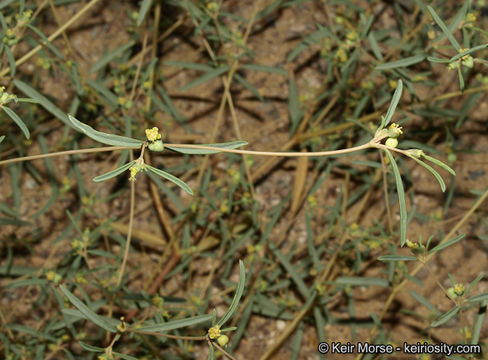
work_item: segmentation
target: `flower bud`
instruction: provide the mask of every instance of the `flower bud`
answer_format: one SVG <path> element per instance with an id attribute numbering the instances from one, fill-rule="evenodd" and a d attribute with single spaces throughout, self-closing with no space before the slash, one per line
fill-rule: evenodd
<path id="1" fill-rule="evenodd" d="M 224 347 L 229 341 L 229 340 L 228 336 L 224 335 L 220 335 L 222 336 L 218 337 L 217 342 L 220 346 Z"/>
<path id="2" fill-rule="evenodd" d="M 396 148 L 398 144 L 398 140 L 395 138 L 388 138 L 385 143 L 385 145 L 389 147 Z"/>
<path id="3" fill-rule="evenodd" d="M 164 145 L 162 141 L 163 140 L 157 140 L 153 142 L 148 144 L 148 148 L 152 151 L 158 152 L 162 152 L 164 149 Z"/>

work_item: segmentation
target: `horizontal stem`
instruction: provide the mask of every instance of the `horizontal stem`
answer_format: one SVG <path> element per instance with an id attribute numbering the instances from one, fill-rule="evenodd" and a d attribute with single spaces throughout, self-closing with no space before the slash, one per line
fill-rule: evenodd
<path id="1" fill-rule="evenodd" d="M 3 165 L 11 163 L 27 161 L 45 158 L 55 157 L 59 156 L 79 154 L 87 153 L 91 153 L 111 151 L 130 149 L 137 149 L 133 147 L 117 146 L 111 146 L 109 147 L 105 147 L 86 149 L 81 149 L 64 151 L 44 154 L 35 155 L 11 159 L 0 161 L 0 165 Z"/>
<path id="2" fill-rule="evenodd" d="M 164 145 L 168 147 L 179 148 L 187 148 L 208 150 L 212 150 L 227 153 L 245 154 L 249 155 L 262 156 L 289 157 L 302 157 L 325 156 L 330 156 L 343 154 L 350 153 L 374 147 L 370 142 L 361 145 L 350 148 L 338 150 L 324 151 L 318 152 L 278 152 L 256 151 L 246 150 L 230 149 L 226 149 L 218 147 L 208 146 L 204 145 L 168 144 Z"/>

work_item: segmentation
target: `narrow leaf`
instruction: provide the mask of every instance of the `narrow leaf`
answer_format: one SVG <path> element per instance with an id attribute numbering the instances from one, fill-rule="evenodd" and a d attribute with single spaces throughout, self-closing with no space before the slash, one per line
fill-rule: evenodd
<path id="1" fill-rule="evenodd" d="M 11 77 L 14 77 L 16 73 L 16 68 L 15 59 L 13 54 L 11 51 L 10 47 L 6 46 L 5 47 L 5 53 L 6 53 L 9 64 Z"/>
<path id="2" fill-rule="evenodd" d="M 133 161 L 128 163 L 115 169 L 115 170 L 108 172 L 102 175 L 96 176 L 98 177 L 93 178 L 93 181 L 97 182 L 101 182 L 107 180 L 116 176 L 120 174 L 130 168 L 135 162 L 135 160 Z"/>
<path id="3" fill-rule="evenodd" d="M 425 168 L 436 178 L 439 183 L 441 187 L 442 192 L 445 192 L 446 188 L 446 186 L 442 178 L 439 174 L 439 173 L 429 165 L 418 159 L 414 157 L 412 157 L 416 162 Z"/>
<path id="4" fill-rule="evenodd" d="M 160 324 L 157 324 L 139 327 L 136 329 L 134 329 L 134 332 L 141 331 L 149 332 L 160 333 L 181 328 L 195 325 L 203 323 L 211 320 L 212 316 L 211 314 L 206 314 L 204 315 L 200 315 L 184 319 L 175 320 Z"/>
<path id="5" fill-rule="evenodd" d="M 378 260 L 386 262 L 406 261 L 415 261 L 418 259 L 414 256 L 410 256 L 390 255 L 385 255 L 379 257 Z"/>
<path id="6" fill-rule="evenodd" d="M 450 173 L 455 176 L 456 174 L 454 170 L 444 163 L 437 159 L 427 155 L 423 155 L 424 158 L 429 161 L 441 167 Z"/>
<path id="7" fill-rule="evenodd" d="M 193 195 L 193 192 L 191 188 L 184 182 L 180 179 L 166 172 L 159 169 L 153 167 L 149 165 L 145 165 L 147 169 L 148 170 L 172 182 L 183 189 L 183 190 L 187 192 L 188 194 Z"/>
<path id="8" fill-rule="evenodd" d="M 261 101 L 264 101 L 264 99 L 257 89 L 244 78 L 238 74 L 236 74 L 238 73 L 234 74 L 234 78 L 251 92 L 257 98 Z"/>
<path id="9" fill-rule="evenodd" d="M 207 72 L 214 70 L 214 68 L 208 65 L 197 63 L 190 63 L 179 61 L 166 61 L 165 60 L 164 65 L 168 66 L 181 67 L 187 69 L 197 70 Z"/>
<path id="10" fill-rule="evenodd" d="M 227 72 L 230 68 L 229 66 L 223 66 L 211 71 L 208 71 L 207 73 L 193 81 L 192 81 L 181 88 L 181 92 L 182 91 L 188 90 L 196 86 L 206 82 Z"/>
<path id="11" fill-rule="evenodd" d="M 381 128 L 383 128 L 387 126 L 391 120 L 401 97 L 403 88 L 403 83 L 401 79 L 399 79 L 398 82 L 396 89 L 393 96 L 389 107 L 386 115 L 383 119 Z"/>
<path id="12" fill-rule="evenodd" d="M 486 293 L 479 294 L 468 298 L 467 301 L 472 302 L 480 302 L 486 300 L 488 300 L 488 292 L 484 292 Z"/>
<path id="13" fill-rule="evenodd" d="M 465 234 L 461 234 L 450 240 L 439 244 L 430 250 L 429 249 L 429 254 L 432 253 L 439 251 L 452 245 L 456 243 L 465 237 Z"/>
<path id="14" fill-rule="evenodd" d="M 148 11 L 152 3 L 152 0 L 143 0 L 140 7 L 137 22 L 137 26 L 139 27 L 142 23 L 143 22 Z"/>
<path id="15" fill-rule="evenodd" d="M 375 67 L 376 70 L 382 70 L 393 69 L 403 67 L 407 67 L 421 62 L 426 58 L 426 54 L 421 54 L 417 55 L 401 59 L 401 60 L 381 64 Z"/>
<path id="16" fill-rule="evenodd" d="M 294 77 L 290 77 L 289 86 L 288 106 L 290 117 L 290 134 L 292 135 L 298 127 L 301 117 L 301 113 L 300 108 L 298 91 L 296 83 Z"/>
<path id="17" fill-rule="evenodd" d="M 179 145 L 177 146 L 165 146 L 165 148 L 177 152 L 185 154 L 192 154 L 196 155 L 207 154 L 213 154 L 222 152 L 218 150 L 200 149 L 189 147 L 185 147 L 185 145 Z M 212 144 L 199 144 L 199 146 L 203 146 L 219 148 L 224 149 L 235 149 L 239 147 L 249 144 L 245 141 L 235 141 L 231 142 Z"/>
<path id="18" fill-rule="evenodd" d="M 431 15 L 434 20 L 444 33 L 451 43 L 453 47 L 457 50 L 461 50 L 461 47 L 441 18 L 440 18 L 432 7 L 428 5 L 427 8 Z"/>
<path id="19" fill-rule="evenodd" d="M 91 321 L 100 327 L 107 331 L 115 333 L 117 332 L 117 328 L 94 312 L 66 288 L 62 285 L 60 285 L 60 289 L 69 300 L 85 317 L 87 319 Z"/>
<path id="20" fill-rule="evenodd" d="M 336 284 L 354 286 L 373 286 L 388 287 L 389 283 L 387 279 L 378 278 L 356 277 L 351 277 L 341 276 L 343 277 L 339 277 L 333 282 Z"/>
<path id="21" fill-rule="evenodd" d="M 400 234 L 401 246 L 404 246 L 406 239 L 407 217 L 407 212 L 406 208 L 405 195 L 402 181 L 400 173 L 397 165 L 394 158 L 388 149 L 384 149 L 390 161 L 393 172 L 395 179 L 396 184 L 399 203 L 400 213 Z"/>
<path id="22" fill-rule="evenodd" d="M 131 39 L 129 42 L 123 45 L 102 57 L 102 58 L 95 63 L 89 71 L 89 74 L 94 73 L 98 71 L 111 61 L 122 54 L 125 51 L 133 46 L 135 42 Z"/>
<path id="23" fill-rule="evenodd" d="M 281 75 L 288 76 L 288 72 L 284 69 L 279 67 L 275 67 L 262 65 L 256 64 L 245 64 L 240 67 L 243 69 L 266 72 L 279 74 Z"/>
<path id="24" fill-rule="evenodd" d="M 280 263 L 293 280 L 297 287 L 301 295 L 305 298 L 309 298 L 309 290 L 302 278 L 296 270 L 294 266 L 293 266 L 285 255 L 281 253 L 277 247 L 273 243 L 269 243 L 269 247 Z"/>
<path id="25" fill-rule="evenodd" d="M 487 46 L 488 48 L 488 44 L 484 44 L 471 48 L 456 55 L 449 60 L 449 62 L 452 62 L 457 60 L 465 56 L 475 52 L 486 48 Z"/>
<path id="26" fill-rule="evenodd" d="M 244 263 L 239 259 L 239 279 L 234 297 L 228 309 L 224 315 L 217 324 L 221 328 L 229 318 L 230 319 L 239 305 L 240 300 L 244 291 L 246 277 Z"/>
<path id="27" fill-rule="evenodd" d="M 68 115 L 71 127 L 78 131 L 83 133 L 94 140 L 106 144 L 116 146 L 123 146 L 132 147 L 136 148 L 141 146 L 143 142 L 140 140 L 135 139 L 117 135 L 109 134 L 97 131 L 88 125 L 81 122 L 75 118 L 71 115 Z"/>
<path id="28" fill-rule="evenodd" d="M 455 316 L 459 312 L 460 308 L 459 306 L 456 306 L 454 307 L 445 313 L 441 315 L 438 319 L 432 322 L 431 325 L 432 327 L 436 327 L 441 325 L 447 322 Z"/>
<path id="29" fill-rule="evenodd" d="M 43 95 L 29 85 L 17 79 L 13 81 L 15 86 L 28 96 L 38 101 L 41 106 L 46 110 L 66 124 L 71 125 L 66 114 Z"/>
<path id="30" fill-rule="evenodd" d="M 25 124 L 15 112 L 8 107 L 6 106 L 1 106 L 1 107 L 8 116 L 17 124 L 24 134 L 24 135 L 28 140 L 30 137 L 30 133 L 26 125 Z"/>

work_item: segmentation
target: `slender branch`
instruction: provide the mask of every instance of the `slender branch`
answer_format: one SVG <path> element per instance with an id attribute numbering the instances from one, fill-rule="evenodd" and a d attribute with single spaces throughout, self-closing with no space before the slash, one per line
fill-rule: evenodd
<path id="1" fill-rule="evenodd" d="M 370 142 L 369 142 L 352 148 L 337 150 L 326 151 L 316 152 L 278 152 L 256 151 L 248 150 L 228 149 L 224 149 L 219 147 L 215 147 L 203 145 L 169 144 L 165 144 L 167 147 L 180 148 L 203 149 L 204 150 L 213 150 L 226 153 L 247 154 L 247 155 L 266 156 L 293 157 L 302 157 L 325 156 L 330 156 L 343 154 L 350 153 L 371 148 L 377 146 Z M 389 147 L 385 147 L 389 149 Z"/>
<path id="2" fill-rule="evenodd" d="M 130 207 L 129 222 L 128 229 L 123 257 L 122 263 L 120 267 L 117 282 L 117 287 L 120 286 L 125 270 L 126 265 L 129 253 L 133 225 L 135 206 L 135 182 L 130 180 Z M 144 148 L 146 146 L 143 146 L 143 150 Z M 131 159 L 132 161 L 132 154 Z"/>

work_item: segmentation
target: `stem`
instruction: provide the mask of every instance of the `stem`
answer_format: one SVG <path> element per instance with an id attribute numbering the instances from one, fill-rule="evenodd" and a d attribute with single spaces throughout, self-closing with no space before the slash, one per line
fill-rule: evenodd
<path id="1" fill-rule="evenodd" d="M 123 257 L 122 263 L 119 272 L 117 282 L 117 287 L 120 286 L 125 270 L 126 265 L 129 253 L 131 238 L 133 225 L 135 206 L 135 181 L 130 181 L 131 185 L 130 194 L 130 207 L 129 222 L 128 229 Z M 132 161 L 132 154 L 131 159 Z"/>
<path id="2" fill-rule="evenodd" d="M 41 154 L 11 159 L 0 161 L 0 165 L 3 165 L 11 163 L 27 161 L 45 158 L 76 154 L 101 152 L 121 150 L 130 149 L 134 149 L 134 147 L 120 146 L 111 146 L 109 147 L 105 147 L 86 149 L 81 149 L 64 151 L 45 154 Z"/>
<path id="3" fill-rule="evenodd" d="M 225 149 L 218 147 L 203 145 L 165 144 L 166 147 L 181 148 L 201 149 L 208 150 L 215 150 L 220 152 L 252 155 L 259 156 L 268 156 L 291 157 L 302 157 L 325 156 L 330 156 L 344 154 L 358 151 L 363 150 L 374 147 L 381 144 L 376 144 L 369 142 L 352 148 L 337 150 L 326 151 L 316 152 L 273 152 L 259 151 L 245 150 L 229 149 Z M 384 146 L 385 148 L 390 149 L 389 147 Z M 396 151 L 402 151 L 397 149 Z"/>

